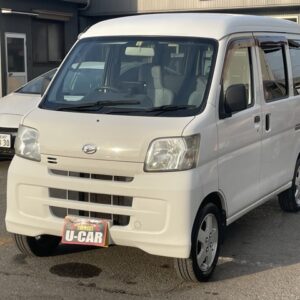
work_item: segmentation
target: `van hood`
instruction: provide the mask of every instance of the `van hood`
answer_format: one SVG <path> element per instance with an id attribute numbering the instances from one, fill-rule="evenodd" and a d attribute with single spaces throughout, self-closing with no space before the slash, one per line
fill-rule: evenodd
<path id="1" fill-rule="evenodd" d="M 108 160 L 113 161 L 144 162 L 147 151 L 151 141 L 160 137 L 164 137 L 181 136 L 185 126 L 195 117 L 156 117 L 113 115 L 71 112 L 44 110 L 38 108 L 34 110 L 24 119 L 23 124 L 38 130 L 41 154 L 48 155 L 90 159 Z M 97 151 L 92 154 L 87 154 L 83 152 L 83 147 L 89 144 L 97 146 Z"/>
<path id="2" fill-rule="evenodd" d="M 12 93 L 0 99 L 0 114 L 4 114 L 21 115 L 21 116 L 25 115 L 37 106 L 37 105 L 41 99 L 41 95 L 37 94 L 30 94 L 16 93 Z"/>

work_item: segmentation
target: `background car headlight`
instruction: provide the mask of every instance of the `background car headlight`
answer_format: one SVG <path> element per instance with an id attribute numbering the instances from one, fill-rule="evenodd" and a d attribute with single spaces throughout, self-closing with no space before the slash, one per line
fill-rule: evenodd
<path id="1" fill-rule="evenodd" d="M 20 125 L 15 143 L 15 154 L 22 157 L 33 160 L 37 161 L 41 161 L 40 151 L 39 138 L 39 134 L 37 130 L 32 128 Z"/>
<path id="2" fill-rule="evenodd" d="M 146 157 L 144 170 L 148 172 L 163 171 L 178 171 L 191 169 L 196 167 L 198 159 L 199 146 L 200 142 L 200 135 L 193 135 L 187 137 L 165 138 L 158 139 L 153 141 L 150 146 Z"/>

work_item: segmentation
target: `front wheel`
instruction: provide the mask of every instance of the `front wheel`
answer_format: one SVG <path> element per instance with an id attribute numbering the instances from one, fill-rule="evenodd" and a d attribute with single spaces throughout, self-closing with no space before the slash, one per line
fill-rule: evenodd
<path id="1" fill-rule="evenodd" d="M 51 255 L 55 251 L 59 244 L 61 240 L 61 238 L 56 236 L 46 235 L 42 235 L 35 237 L 31 237 L 23 235 L 18 234 L 14 234 L 14 240 L 17 247 L 22 253 L 28 256 L 47 256 Z"/>
<path id="2" fill-rule="evenodd" d="M 278 195 L 279 204 L 282 210 L 286 211 L 287 212 L 296 212 L 300 210 L 300 159 L 298 159 L 296 163 L 296 164 L 292 185 L 292 187 Z"/>
<path id="3" fill-rule="evenodd" d="M 208 203 L 200 210 L 196 218 L 192 234 L 192 245 L 190 258 L 186 259 L 175 259 L 174 263 L 176 271 L 180 278 L 186 281 L 207 281 L 212 275 L 218 260 L 219 255 L 222 231 L 221 213 L 219 208 L 214 203 Z"/>

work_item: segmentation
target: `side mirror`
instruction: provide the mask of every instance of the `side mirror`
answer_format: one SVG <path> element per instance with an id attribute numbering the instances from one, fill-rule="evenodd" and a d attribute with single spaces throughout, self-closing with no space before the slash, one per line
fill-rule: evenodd
<path id="1" fill-rule="evenodd" d="M 240 111 L 246 109 L 248 105 L 248 98 L 246 86 L 243 84 L 236 84 L 228 87 L 226 91 L 224 105 L 226 113 L 231 116 L 232 113 Z"/>
<path id="2" fill-rule="evenodd" d="M 44 77 L 42 81 L 41 92 L 41 96 L 43 96 L 43 95 L 46 90 L 48 86 L 51 81 L 51 79 L 47 77 Z"/>

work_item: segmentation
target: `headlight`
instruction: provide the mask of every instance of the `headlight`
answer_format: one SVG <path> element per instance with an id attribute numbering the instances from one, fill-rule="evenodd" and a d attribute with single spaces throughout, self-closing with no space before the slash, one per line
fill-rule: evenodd
<path id="1" fill-rule="evenodd" d="M 144 170 L 148 172 L 171 171 L 178 171 L 191 169 L 196 167 L 198 159 L 199 146 L 200 140 L 200 135 L 193 135 L 187 137 L 163 138 L 152 141 L 147 153 Z"/>
<path id="2" fill-rule="evenodd" d="M 32 128 L 20 125 L 15 143 L 15 154 L 22 157 L 33 160 L 38 161 L 42 160 L 41 159 L 40 152 L 40 147 L 38 137 L 39 139 L 39 134 L 37 130 Z"/>

